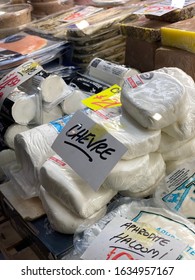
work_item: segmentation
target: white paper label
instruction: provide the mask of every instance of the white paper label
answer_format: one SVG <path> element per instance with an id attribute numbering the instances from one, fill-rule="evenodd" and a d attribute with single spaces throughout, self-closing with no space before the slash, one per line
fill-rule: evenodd
<path id="1" fill-rule="evenodd" d="M 184 251 L 187 245 L 180 241 L 176 239 L 169 237 L 165 236 L 157 231 L 156 229 L 147 224 L 133 222 L 127 219 L 120 217 L 115 217 L 103 230 L 92 243 L 84 253 L 82 256 L 83 259 L 88 260 L 147 260 L 174 260 L 178 258 L 180 254 Z"/>
<path id="2" fill-rule="evenodd" d="M 65 126 L 62 131 L 56 139 L 53 144 L 52 149 L 79 175 L 96 191 L 101 185 L 109 173 L 127 150 L 125 146 L 106 131 L 103 127 L 96 123 L 91 119 L 83 113 L 81 111 L 77 111 L 70 120 Z"/>

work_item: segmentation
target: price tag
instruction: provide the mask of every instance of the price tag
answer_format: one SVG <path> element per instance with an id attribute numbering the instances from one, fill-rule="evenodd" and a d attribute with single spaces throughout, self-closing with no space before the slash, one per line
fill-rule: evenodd
<path id="1" fill-rule="evenodd" d="M 0 110 L 4 101 L 8 96 L 16 87 L 20 85 L 27 80 L 34 76 L 34 75 L 42 70 L 42 67 L 36 62 L 32 60 L 30 60 L 22 64 L 3 77 L 0 81 Z"/>
<path id="2" fill-rule="evenodd" d="M 193 0 L 185 0 L 187 1 L 179 0 L 166 0 L 159 3 L 151 5 L 149 5 L 134 12 L 134 14 L 149 14 L 159 16 L 161 16 L 171 11 L 175 10 L 179 8 L 182 8 L 189 5 L 194 3 L 195 1 Z"/>
<path id="3" fill-rule="evenodd" d="M 101 92 L 83 100 L 82 99 L 82 103 L 92 110 L 97 110 L 115 107 L 121 106 L 120 97 L 121 87 L 115 84 L 111 87 Z"/>
<path id="4" fill-rule="evenodd" d="M 52 148 L 62 159 L 96 191 L 97 191 L 102 184 L 109 173 L 127 150 L 125 146 L 106 131 L 103 127 L 96 123 L 81 111 L 77 111 L 65 126 L 59 135 L 54 142 Z"/>
<path id="5" fill-rule="evenodd" d="M 177 239 L 166 236 L 160 233 L 154 228 L 147 224 L 137 223 L 121 217 L 115 217 L 102 231 L 83 254 L 82 258 L 86 260 L 154 260 L 176 260 L 179 256 L 185 249 L 187 245 Z"/>

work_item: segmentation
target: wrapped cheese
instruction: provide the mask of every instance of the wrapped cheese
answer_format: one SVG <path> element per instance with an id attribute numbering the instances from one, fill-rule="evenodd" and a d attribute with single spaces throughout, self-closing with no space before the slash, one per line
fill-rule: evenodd
<path id="1" fill-rule="evenodd" d="M 192 18 L 180 21 L 176 23 L 174 23 L 166 27 L 162 27 L 161 30 L 161 37 L 162 45 L 165 46 L 174 47 L 185 50 L 190 52 L 195 53 L 195 47 L 193 43 L 195 35 L 194 29 L 195 23 L 195 17 L 192 17 Z M 193 8 L 195 12 L 195 4 L 193 4 Z"/>
<path id="2" fill-rule="evenodd" d="M 40 198 L 47 216 L 52 228 L 57 231 L 66 234 L 74 234 L 74 233 L 80 225 L 84 223 L 91 224 L 95 223 L 96 222 L 105 215 L 106 211 L 106 206 L 96 212 L 91 216 L 86 219 L 82 218 L 78 216 L 63 205 L 60 201 L 50 194 L 41 186 L 40 191 Z"/>
<path id="3" fill-rule="evenodd" d="M 14 150 L 15 148 L 14 143 L 14 139 L 16 135 L 22 132 L 26 131 L 30 129 L 31 128 L 25 125 L 13 124 L 9 126 L 6 131 L 4 135 L 4 140 L 7 146 L 12 149 Z"/>
<path id="4" fill-rule="evenodd" d="M 173 123 L 186 112 L 186 107 L 182 105 L 185 104 L 187 94 L 184 87 L 180 81 L 168 74 L 155 71 L 143 73 L 136 76 L 127 78 L 123 86 L 121 96 L 121 101 L 122 105 L 127 112 L 141 125 L 146 128 L 153 129 L 161 129 Z"/>
<path id="5" fill-rule="evenodd" d="M 116 193 L 116 191 L 109 189 L 109 190 L 101 186 L 98 191 L 95 192 L 78 174 L 61 159 L 58 155 L 54 155 L 43 164 L 40 170 L 40 180 L 41 184 L 46 190 L 50 194 L 60 201 L 63 205 L 78 216 L 84 218 L 88 218 L 103 207 L 109 203 Z"/>
<path id="6" fill-rule="evenodd" d="M 129 183 L 127 184 L 128 188 L 124 191 L 120 192 L 122 195 L 132 197 L 141 198 L 149 196 L 153 194 L 161 180 L 165 177 L 165 170 L 166 168 L 165 163 L 160 153 L 151 153 L 149 156 L 149 162 L 148 166 L 145 170 L 145 174 L 144 172 L 134 183 L 134 180 L 129 180 Z"/>
<path id="7" fill-rule="evenodd" d="M 48 124 L 44 124 L 33 128 L 27 131 L 20 133 L 15 136 L 14 143 L 17 163 L 9 168 L 10 177 L 14 183 L 21 197 L 26 198 L 34 197 L 39 195 L 40 182 L 39 179 L 39 171 L 42 165 L 46 159 L 50 156 L 54 154 L 54 151 L 50 148 L 59 133 L 60 133 L 66 123 L 72 116 L 66 116 L 51 122 Z"/>

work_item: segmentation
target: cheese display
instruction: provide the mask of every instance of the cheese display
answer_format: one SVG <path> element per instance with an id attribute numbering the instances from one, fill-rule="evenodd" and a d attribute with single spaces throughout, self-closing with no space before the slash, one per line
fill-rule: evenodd
<path id="1" fill-rule="evenodd" d="M 58 201 L 55 197 L 50 194 L 41 186 L 40 191 L 40 198 L 47 216 L 52 228 L 57 231 L 62 233 L 69 234 L 73 234 L 81 224 L 85 223 L 90 225 L 94 223 L 104 216 L 106 213 L 107 208 L 106 206 L 101 209 L 93 214 L 93 215 L 87 218 L 82 218 L 71 211 Z"/>
<path id="2" fill-rule="evenodd" d="M 79 216 L 83 218 L 87 218 L 92 215 L 106 205 L 113 198 L 117 191 L 105 189 L 102 185 L 98 191 L 94 191 L 79 175 L 60 158 L 56 154 L 43 164 L 40 170 L 40 180 L 41 184 L 46 190 L 50 194 L 56 198 L 67 208 L 74 213 Z"/>
<path id="3" fill-rule="evenodd" d="M 139 123 L 145 128 L 154 129 L 161 129 L 173 123 L 174 122 L 185 113 L 185 108 L 181 105 L 184 104 L 186 99 L 186 92 L 184 86 L 176 79 L 168 74 L 159 72 L 151 71 L 132 77 L 127 78 L 122 89 L 121 97 L 121 101 L 122 105 L 127 112 Z"/>
<path id="4" fill-rule="evenodd" d="M 193 16 L 192 18 L 175 23 L 171 24 L 170 26 L 164 27 L 161 28 L 161 37 L 162 45 L 165 46 L 174 47 L 185 50 L 190 52 L 195 53 L 195 49 L 193 43 L 195 35 L 194 29 L 195 23 L 195 19 Z"/>
<path id="5" fill-rule="evenodd" d="M 185 72 L 189 75 L 194 79 L 195 79 L 195 58 L 194 54 L 188 51 L 187 51 L 172 47 L 167 47 L 163 46 L 158 48 L 157 47 L 155 54 L 155 64 L 154 68 L 157 69 L 164 67 L 176 67 L 183 70 Z"/>
<path id="6" fill-rule="evenodd" d="M 195 189 L 194 180 L 195 180 L 194 175 L 194 162 L 194 158 L 188 159 L 179 166 L 163 180 L 161 182 L 158 187 L 154 193 L 155 204 L 160 205 L 182 215 L 195 224 L 195 196 L 194 187 Z"/>

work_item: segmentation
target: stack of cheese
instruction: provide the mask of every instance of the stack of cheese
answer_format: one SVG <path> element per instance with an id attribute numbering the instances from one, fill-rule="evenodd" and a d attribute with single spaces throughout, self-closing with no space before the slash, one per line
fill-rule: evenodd
<path id="1" fill-rule="evenodd" d="M 193 16 L 192 18 L 180 21 L 161 28 L 161 33 L 162 47 L 156 51 L 155 60 L 155 69 L 159 68 L 163 66 L 172 67 L 172 66 L 180 68 L 188 74 L 195 80 L 194 61 L 195 63 L 195 50 L 193 42 L 195 34 L 194 30 L 195 24 L 195 19 Z M 195 11 L 195 4 L 193 4 L 193 8 Z"/>
<path id="2" fill-rule="evenodd" d="M 162 135 L 160 145 L 158 150 L 161 154 L 166 164 L 189 157 L 194 155 L 194 151 L 193 146 L 195 134 L 195 105 L 194 100 L 195 84 L 192 78 L 180 69 L 176 68 L 163 68 L 158 70 L 149 72 L 143 73 L 134 77 L 127 78 L 123 86 L 121 97 L 122 107 L 139 123 L 144 127 L 151 130 L 161 129 Z"/>

